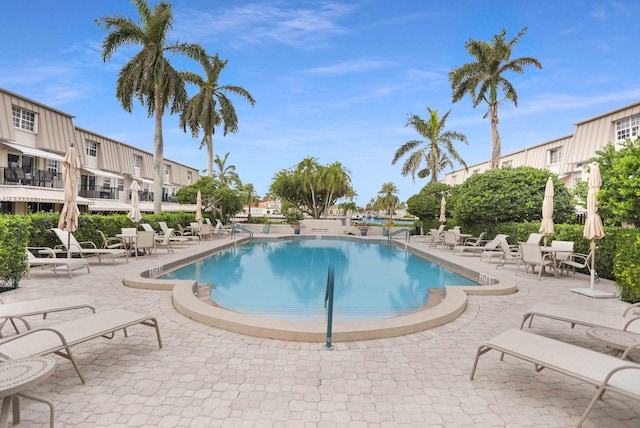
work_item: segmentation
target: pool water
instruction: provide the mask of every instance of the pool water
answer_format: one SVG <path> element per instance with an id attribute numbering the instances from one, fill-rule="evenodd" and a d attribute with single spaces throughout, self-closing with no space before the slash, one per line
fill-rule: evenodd
<path id="1" fill-rule="evenodd" d="M 472 281 L 396 247 L 384 244 L 335 239 L 300 238 L 289 240 L 255 240 L 219 253 L 164 275 L 160 279 L 193 279 L 200 283 L 212 284 L 211 297 L 218 305 L 234 311 L 276 319 L 307 322 L 323 322 L 326 317 L 324 302 L 329 264 L 334 266 L 335 287 L 333 320 L 338 322 L 371 320 L 387 318 L 415 311 L 427 302 L 430 288 L 441 288 L 445 285 L 478 285 Z"/>

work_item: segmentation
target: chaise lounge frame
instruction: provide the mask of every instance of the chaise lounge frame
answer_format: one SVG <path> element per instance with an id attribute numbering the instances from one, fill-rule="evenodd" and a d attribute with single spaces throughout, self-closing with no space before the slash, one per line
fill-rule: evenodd
<path id="1" fill-rule="evenodd" d="M 98 337 L 113 338 L 116 331 L 123 330 L 125 337 L 128 337 L 127 328 L 139 324 L 151 327 L 155 329 L 159 347 L 162 348 L 162 343 L 158 323 L 155 317 L 143 316 L 129 311 L 118 309 L 98 313 L 47 327 L 36 328 L 5 339 L 0 342 L 0 356 L 4 359 L 16 359 L 34 356 L 44 356 L 52 353 L 65 358 L 71 362 L 83 383 L 86 383 L 71 350 L 72 347 Z"/>
<path id="2" fill-rule="evenodd" d="M 595 351 L 520 330 L 509 330 L 484 343 L 478 348 L 472 369 L 470 379 L 474 378 L 480 356 L 494 350 L 501 353 L 501 361 L 508 355 L 534 364 L 535 370 L 538 372 L 545 368 L 577 379 L 596 386 L 598 389 L 582 415 L 576 427 L 581 427 L 596 403 L 600 400 L 606 391 L 615 392 L 640 401 L 640 365 Z"/>

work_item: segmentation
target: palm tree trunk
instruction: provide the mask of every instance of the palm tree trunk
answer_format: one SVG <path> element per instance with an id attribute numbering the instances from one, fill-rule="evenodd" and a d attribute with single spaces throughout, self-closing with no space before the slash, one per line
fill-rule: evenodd
<path id="1" fill-rule="evenodd" d="M 490 169 L 495 169 L 499 167 L 499 163 L 501 155 L 501 145 L 500 138 L 497 125 L 499 121 L 498 118 L 498 104 L 499 103 L 495 102 L 490 105 L 491 133 L 491 158 Z"/>
<path id="2" fill-rule="evenodd" d="M 207 176 L 212 177 L 213 177 L 213 165 L 214 153 L 213 148 L 212 135 L 206 135 L 205 138 L 205 143 L 207 147 Z"/>
<path id="3" fill-rule="evenodd" d="M 164 171 L 163 148 L 162 121 L 162 108 L 160 91 L 156 89 L 155 102 L 155 123 L 154 146 L 154 155 L 153 159 L 154 169 L 154 183 L 153 187 L 154 191 L 154 214 L 161 214 L 162 195 Z"/>

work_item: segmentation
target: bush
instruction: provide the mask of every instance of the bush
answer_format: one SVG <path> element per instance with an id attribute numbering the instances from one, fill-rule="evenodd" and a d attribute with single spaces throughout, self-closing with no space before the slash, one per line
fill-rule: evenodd
<path id="1" fill-rule="evenodd" d="M 25 249 L 28 242 L 30 231 L 30 222 L 26 217 L 0 216 L 0 291 L 18 287 L 19 281 L 27 271 L 27 263 Z"/>
<path id="2" fill-rule="evenodd" d="M 621 299 L 626 302 L 635 303 L 640 301 L 640 235 L 634 230 L 626 230 L 619 234 L 617 239 L 618 247 L 616 252 L 613 273 L 616 279 L 617 284 L 621 294 Z"/>

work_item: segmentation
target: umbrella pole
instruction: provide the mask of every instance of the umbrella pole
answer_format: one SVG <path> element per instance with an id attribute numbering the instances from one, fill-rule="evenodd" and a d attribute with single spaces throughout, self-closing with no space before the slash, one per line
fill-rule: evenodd
<path id="1" fill-rule="evenodd" d="M 591 241 L 592 258 L 591 262 L 592 264 L 590 272 L 590 287 L 592 291 L 594 290 L 595 286 L 595 259 L 596 245 L 594 240 Z"/>

